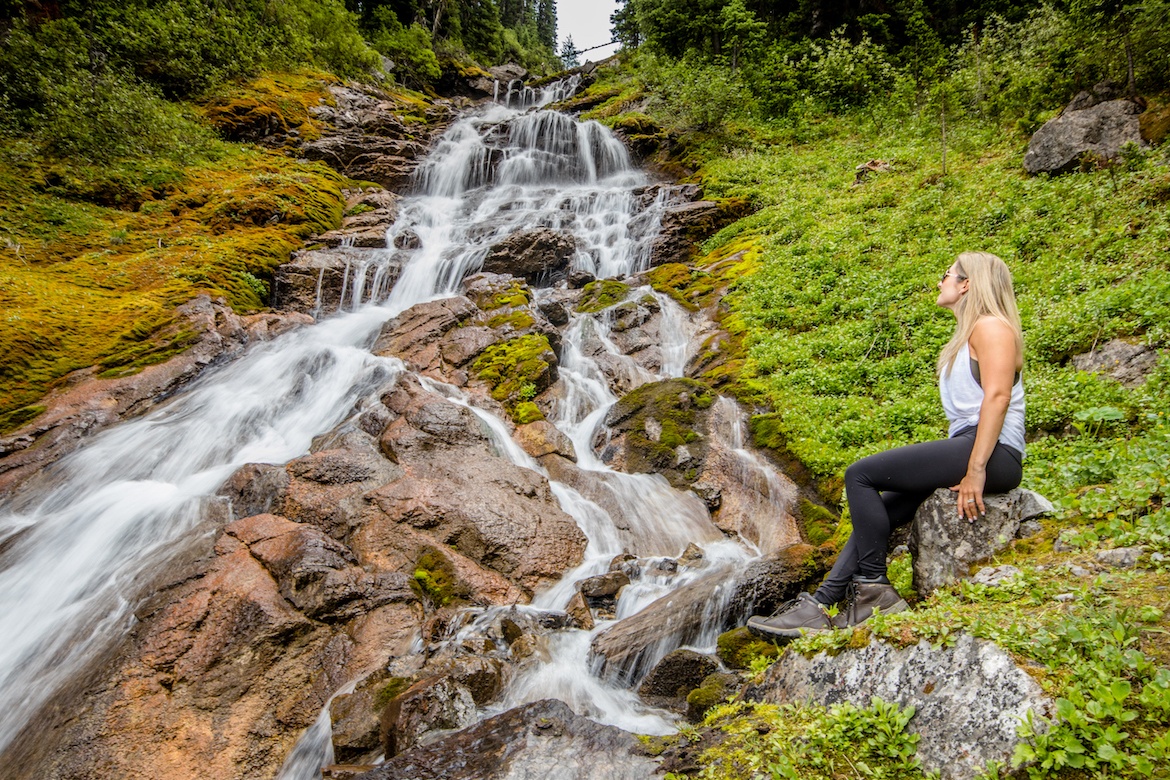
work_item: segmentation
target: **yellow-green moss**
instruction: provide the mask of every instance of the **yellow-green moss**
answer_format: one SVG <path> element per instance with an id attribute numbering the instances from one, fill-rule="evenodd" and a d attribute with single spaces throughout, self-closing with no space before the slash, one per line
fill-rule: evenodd
<path id="1" fill-rule="evenodd" d="M 342 177 L 321 164 L 300 162 L 263 150 L 225 145 L 214 156 L 180 169 L 165 168 L 155 180 L 147 170 L 128 165 L 103 171 L 77 164 L 69 181 L 52 175 L 58 163 L 27 157 L 15 144 L 0 147 L 0 305 L 4 313 L 0 326 L 0 416 L 0 430 L 10 430 L 30 421 L 29 411 L 66 373 L 98 364 L 109 376 L 127 373 L 172 356 L 189 344 L 192 336 L 174 324 L 174 308 L 201 293 L 222 298 L 239 312 L 264 307 L 271 273 L 308 235 L 336 227 L 343 211 Z M 103 200 L 128 202 L 143 198 L 136 210 L 96 204 Z M 102 182 L 122 181 L 108 197 L 101 194 Z"/>
<path id="2" fill-rule="evenodd" d="M 373 708 L 375 712 L 381 712 L 391 701 L 408 688 L 409 688 L 413 681 L 409 678 L 399 677 L 391 677 L 386 683 L 379 688 L 374 697 L 373 704 Z"/>
<path id="3" fill-rule="evenodd" d="M 473 364 L 473 369 L 479 378 L 490 386 L 492 397 L 502 402 L 518 422 L 531 421 L 533 411 L 527 403 L 536 394 L 550 386 L 555 378 L 556 357 L 545 334 L 525 334 L 491 346 L 484 350 Z M 531 417 L 524 421 L 519 417 Z"/>
<path id="4" fill-rule="evenodd" d="M 532 326 L 536 321 L 529 312 L 525 310 L 516 310 L 497 315 L 488 320 L 487 325 L 492 328 L 497 328 L 505 326 L 510 326 L 516 330 L 520 330 Z"/>
<path id="5" fill-rule="evenodd" d="M 595 313 L 621 302 L 629 293 L 631 287 L 621 282 L 610 279 L 603 279 L 590 282 L 583 288 L 582 297 L 575 310 L 580 313 Z"/>
<path id="6" fill-rule="evenodd" d="M 772 659 L 779 656 L 781 650 L 773 643 L 764 641 L 756 637 L 745 627 L 740 627 L 724 633 L 717 638 L 717 655 L 724 664 L 733 669 L 748 669 L 756 658 L 765 658 Z"/>
<path id="7" fill-rule="evenodd" d="M 296 128 L 303 140 L 313 140 L 320 136 L 323 126 L 312 116 L 310 109 L 323 103 L 332 103 L 332 97 L 328 89 L 329 84 L 338 83 L 338 79 L 328 74 L 313 72 L 295 73 L 266 73 L 248 81 L 225 85 L 207 99 L 200 108 L 204 116 L 224 137 L 233 139 L 247 137 L 256 133 L 258 128 L 285 133 Z"/>
<path id="8" fill-rule="evenodd" d="M 512 411 L 512 417 L 517 424 L 525 424 L 546 419 L 535 403 L 528 401 L 522 401 L 516 405 Z"/>

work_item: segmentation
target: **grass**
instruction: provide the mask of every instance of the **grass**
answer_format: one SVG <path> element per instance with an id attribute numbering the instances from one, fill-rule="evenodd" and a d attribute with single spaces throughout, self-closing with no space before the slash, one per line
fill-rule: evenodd
<path id="1" fill-rule="evenodd" d="M 1170 624 L 1164 604 L 1169 565 L 1170 353 L 1138 387 L 1124 387 L 1109 376 L 1078 371 L 1069 358 L 1115 338 L 1162 348 L 1170 338 L 1170 161 L 1165 145 L 1060 177 L 1026 176 L 1021 165 L 1028 139 L 1014 123 L 948 116 L 946 174 L 936 117 L 881 105 L 846 115 L 802 115 L 776 125 L 747 121 L 716 134 L 691 133 L 672 139 L 671 159 L 694 169 L 707 197 L 745 199 L 756 211 L 710 238 L 692 269 L 662 267 L 657 285 L 686 304 L 693 287 L 703 297 L 713 262 L 750 246 L 749 260 L 720 285 L 719 317 L 740 343 L 727 388 L 758 409 L 751 422 L 757 443 L 804 465 L 830 502 L 843 504 L 840 478 L 847 464 L 869 453 L 945 435 L 945 422 L 937 396 L 934 361 L 954 325 L 950 314 L 934 305 L 938 278 L 960 251 L 992 250 L 1012 267 L 1025 331 L 1028 447 L 1024 483 L 1057 503 L 1042 535 L 1017 542 L 991 563 L 1013 563 L 1024 572 L 1014 584 L 997 589 L 965 583 L 935 594 L 908 613 L 876 618 L 867 628 L 799 640 L 787 652 L 841 651 L 879 638 L 902 646 L 922 641 L 947 646 L 963 631 L 994 641 L 1016 656 L 1058 703 L 1059 721 L 1047 737 L 1020 724 L 1029 741 L 1018 756 L 1030 777 L 1157 777 L 1170 763 Z M 840 723 L 898 719 L 896 711 L 871 708 L 866 715 L 803 707 L 771 709 L 735 703 L 708 716 L 699 777 L 920 777 L 903 755 L 867 758 L 865 772 L 846 766 Z M 599 88 L 615 96 L 591 115 L 614 124 L 639 97 L 611 74 Z M 1135 570 L 1114 570 L 1097 564 L 1098 549 L 1141 544 L 1146 551 Z M 873 158 L 892 166 L 854 187 L 855 167 Z M 909 597 L 909 558 L 896 559 L 890 576 Z M 1058 535 L 1073 551 L 1053 551 Z M 1152 111 L 1162 112 L 1165 96 L 1152 99 Z M 758 672 L 769 662 L 762 657 L 749 665 Z M 840 543 L 849 530 L 845 522 L 834 539 Z M 1070 565 L 1091 573 L 1076 577 Z"/>

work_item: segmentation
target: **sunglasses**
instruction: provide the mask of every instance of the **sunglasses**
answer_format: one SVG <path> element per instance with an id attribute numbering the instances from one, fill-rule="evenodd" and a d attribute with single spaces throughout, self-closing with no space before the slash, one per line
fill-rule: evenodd
<path id="1" fill-rule="evenodd" d="M 948 269 L 942 276 L 939 283 L 945 283 L 946 279 L 951 276 L 955 277 L 957 281 L 962 281 L 967 279 L 968 277 L 958 273 L 952 271 Z"/>

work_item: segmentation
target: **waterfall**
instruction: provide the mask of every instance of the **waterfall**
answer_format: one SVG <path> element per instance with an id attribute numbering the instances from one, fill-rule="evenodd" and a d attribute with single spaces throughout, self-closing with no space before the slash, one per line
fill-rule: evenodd
<path id="1" fill-rule="evenodd" d="M 369 348 L 383 323 L 416 303 L 453 294 L 465 276 L 478 269 L 492 244 L 514 232 L 544 227 L 571 234 L 579 247 L 572 265 L 601 277 L 626 277 L 646 269 L 665 205 L 663 192 L 649 199 L 638 191 L 649 184 L 616 138 L 598 122 L 579 122 L 539 107 L 573 94 L 577 81 L 535 89 L 509 84 L 503 98 L 453 123 L 418 170 L 415 193 L 405 198 L 387 240 L 410 233 L 419 238 L 407 249 L 374 254 L 348 268 L 338 313 L 318 324 L 252 347 L 233 363 L 210 371 L 160 409 L 97 435 L 0 509 L 0 688 L 6 695 L 0 714 L 0 752 L 58 689 L 75 679 L 96 655 L 121 639 L 134 622 L 134 606 L 177 551 L 215 532 L 215 490 L 244 463 L 284 463 L 307 452 L 314 437 L 346 420 L 364 398 L 406 370 L 399 361 L 371 355 Z M 712 525 L 706 506 L 693 493 L 676 491 L 660 476 L 616 473 L 593 454 L 593 437 L 616 398 L 595 360 L 581 346 L 589 338 L 625 367 L 630 386 L 683 373 L 692 326 L 676 302 L 658 295 L 665 323 L 662 368 L 657 376 L 628 359 L 610 340 L 608 314 L 574 315 L 564 334 L 559 377 L 566 391 L 551 421 L 572 439 L 585 476 L 623 508 L 630 524 L 621 528 L 600 505 L 572 487 L 553 481 L 550 487 L 564 511 L 575 519 L 588 540 L 584 563 L 534 598 L 534 608 L 561 609 L 581 577 L 603 572 L 612 558 L 625 550 L 642 557 L 677 557 L 690 542 L 705 546 L 705 574 L 740 569 L 753 553 Z M 554 659 L 521 675 L 505 695 L 505 706 L 556 695 L 597 720 L 660 734 L 673 728 L 671 719 L 588 672 L 589 640 L 608 623 L 591 632 L 568 630 L 552 639 Z M 327 707 L 281 772 L 281 780 L 314 777 L 329 745 Z M 677 576 L 640 579 L 620 599 L 619 620 L 699 575 L 681 571 Z M 505 424 L 484 410 L 474 410 L 495 433 L 501 455 L 537 472 L 544 470 L 512 443 Z M 390 288 L 385 266 L 395 254 L 405 262 L 397 282 Z M 430 388 L 466 404 L 457 390 L 431 383 Z M 713 627 L 696 642 L 710 650 Z"/>

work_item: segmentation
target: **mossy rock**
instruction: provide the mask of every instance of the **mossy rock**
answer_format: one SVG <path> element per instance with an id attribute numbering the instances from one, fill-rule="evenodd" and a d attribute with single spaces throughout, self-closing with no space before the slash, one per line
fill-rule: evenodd
<path id="1" fill-rule="evenodd" d="M 745 627 L 740 627 L 726 632 L 720 635 L 717 640 L 717 655 L 726 666 L 733 669 L 748 669 L 756 658 L 774 659 L 778 657 L 781 651 L 776 644 L 762 640 L 754 635 Z"/>
<path id="2" fill-rule="evenodd" d="M 696 478 L 707 452 L 706 439 L 700 431 L 705 428 L 707 411 L 716 397 L 707 385 L 690 379 L 679 378 L 646 384 L 629 393 L 617 402 L 607 415 L 606 421 L 623 450 L 626 470 L 632 473 L 660 473 L 676 487 L 685 488 Z M 680 447 L 685 445 L 690 458 L 680 463 Z"/>
<path id="3" fill-rule="evenodd" d="M 528 333 L 493 345 L 484 350 L 472 365 L 477 377 L 489 385 L 492 397 L 503 404 L 518 423 L 530 422 L 536 419 L 531 398 L 551 386 L 557 379 L 557 357 L 547 337 L 540 333 Z"/>
<path id="4" fill-rule="evenodd" d="M 813 545 L 820 545 L 832 539 L 837 529 L 839 518 L 827 509 L 802 497 L 799 504 L 799 519 L 806 541 Z"/>
<path id="5" fill-rule="evenodd" d="M 595 313 L 615 305 L 623 301 L 630 292 L 630 287 L 620 281 L 609 279 L 599 279 L 588 283 L 582 290 L 582 296 L 576 308 L 578 313 Z"/>
<path id="6" fill-rule="evenodd" d="M 453 565 L 444 553 L 436 547 L 428 547 L 423 549 L 414 567 L 413 576 L 414 586 L 437 607 L 443 607 L 453 603 L 464 602 L 471 594 L 466 585 L 459 581 Z"/>
<path id="7" fill-rule="evenodd" d="M 630 112 L 615 117 L 611 127 L 616 131 L 620 131 L 630 135 L 652 135 L 661 132 L 662 128 L 648 115 L 638 112 Z"/>
<path id="8" fill-rule="evenodd" d="M 517 308 L 524 307 L 532 302 L 532 291 L 522 279 L 508 278 L 504 283 L 486 283 L 478 282 L 470 287 L 465 294 L 483 311 L 493 311 L 505 308 Z"/>
<path id="9" fill-rule="evenodd" d="M 693 723 L 701 722 L 708 710 L 725 701 L 739 690 L 741 680 L 736 674 L 717 672 L 706 677 L 700 686 L 687 695 L 687 719 Z"/>
<path id="10" fill-rule="evenodd" d="M 647 279 L 653 289 L 668 295 L 689 310 L 694 311 L 709 306 L 716 301 L 722 288 L 720 280 L 707 272 L 681 263 L 668 263 L 653 268 L 647 275 Z"/>

